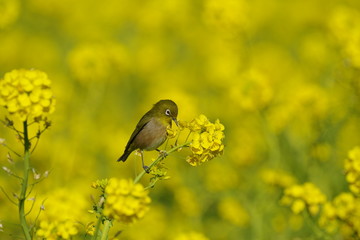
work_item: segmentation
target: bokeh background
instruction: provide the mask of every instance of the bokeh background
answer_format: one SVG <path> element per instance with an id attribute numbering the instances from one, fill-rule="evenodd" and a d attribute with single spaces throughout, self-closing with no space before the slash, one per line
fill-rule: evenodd
<path id="1" fill-rule="evenodd" d="M 360 143 L 360 1 L 354 0 L 271 0 L 156 0 L 152 1 L 128 0 L 61 0 L 0 0 L 0 76 L 16 68 L 35 68 L 48 73 L 57 102 L 55 112 L 50 116 L 53 126 L 41 137 L 39 145 L 32 157 L 32 165 L 40 174 L 50 170 L 50 176 L 34 188 L 32 196 L 36 196 L 35 213 L 44 199 L 45 210 L 40 217 L 55 221 L 61 217 L 86 224 L 96 219 L 86 211 L 92 207 L 91 195 L 97 198 L 97 192 L 91 189 L 91 183 L 98 179 L 114 177 L 133 178 L 141 169 L 139 157 L 132 155 L 126 163 L 116 162 L 139 118 L 158 100 L 170 98 L 179 105 L 179 120 L 190 120 L 203 113 L 212 121 L 218 118 L 225 126 L 226 139 L 224 155 L 198 167 L 191 167 L 180 152 L 165 160 L 170 178 L 157 184 L 150 194 L 152 200 L 151 209 L 142 221 L 130 226 L 115 224 L 112 231 L 123 230 L 118 239 L 173 239 L 187 233 L 196 232 L 210 239 L 315 239 L 311 223 L 279 203 L 284 188 L 295 183 L 314 182 L 329 199 L 348 189 L 344 176 L 343 162 L 349 150 Z M 0 220 L 3 226 L 0 239 L 20 239 L 16 207 L 0 192 Z M 10 194 L 19 190 L 18 181 L 1 171 L 0 185 Z M 1 125 L 0 134 L 14 150 L 21 151 L 21 145 L 10 130 Z M 21 173 L 21 161 L 14 156 L 15 166 L 7 162 L 7 148 L 0 147 L 0 164 Z M 156 155 L 146 152 L 146 162 Z M 1 110 L 1 119 L 5 118 L 5 111 Z"/>

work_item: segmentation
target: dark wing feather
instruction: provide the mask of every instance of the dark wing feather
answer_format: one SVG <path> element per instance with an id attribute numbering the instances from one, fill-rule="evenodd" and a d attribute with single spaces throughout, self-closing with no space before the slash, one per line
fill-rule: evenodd
<path id="1" fill-rule="evenodd" d="M 129 150 L 130 145 L 131 145 L 136 137 L 141 131 L 149 122 L 148 120 L 147 122 L 146 122 L 143 124 L 142 125 L 138 124 L 135 129 L 130 138 L 125 148 L 125 151 Z"/>
<path id="2" fill-rule="evenodd" d="M 125 162 L 128 157 L 131 153 L 131 152 L 135 150 L 136 149 L 130 149 L 131 145 L 136 137 L 147 124 L 149 123 L 150 119 L 150 118 L 145 121 L 143 120 L 147 118 L 147 117 L 148 116 L 144 115 L 137 125 L 135 129 L 130 137 L 130 138 L 126 146 L 123 155 L 116 161 L 123 161 Z"/>

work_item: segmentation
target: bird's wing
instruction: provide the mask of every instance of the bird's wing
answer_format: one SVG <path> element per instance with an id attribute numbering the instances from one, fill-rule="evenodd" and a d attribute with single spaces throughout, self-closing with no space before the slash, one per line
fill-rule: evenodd
<path id="1" fill-rule="evenodd" d="M 150 121 L 150 118 L 148 121 L 143 124 L 138 124 L 132 134 L 125 148 L 125 150 L 128 150 L 130 146 L 133 142 L 136 137 L 141 131 Z M 140 120 L 139 123 L 141 122 Z"/>

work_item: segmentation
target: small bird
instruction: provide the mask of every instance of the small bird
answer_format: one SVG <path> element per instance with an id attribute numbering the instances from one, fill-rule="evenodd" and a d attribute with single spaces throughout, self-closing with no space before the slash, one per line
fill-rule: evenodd
<path id="1" fill-rule="evenodd" d="M 160 152 L 157 148 L 163 144 L 167 138 L 167 127 L 172 125 L 173 120 L 178 126 L 177 118 L 178 112 L 178 108 L 176 104 L 171 100 L 161 100 L 152 106 L 153 107 L 141 118 L 131 136 L 126 146 L 123 155 L 116 161 L 121 161 L 125 162 L 128 157 L 134 150 L 139 149 L 141 150 L 142 164 L 145 171 L 148 167 L 144 165 L 143 154 L 143 150 L 151 151 L 152 150 L 156 150 Z"/>

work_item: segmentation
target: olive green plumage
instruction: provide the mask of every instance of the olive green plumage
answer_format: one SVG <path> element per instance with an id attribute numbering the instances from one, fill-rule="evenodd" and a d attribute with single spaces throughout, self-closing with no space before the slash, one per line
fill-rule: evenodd
<path id="1" fill-rule="evenodd" d="M 167 137 L 167 132 L 166 127 L 171 126 L 172 120 L 177 124 L 177 120 L 178 110 L 177 105 L 171 100 L 160 100 L 141 118 L 131 136 L 126 146 L 123 154 L 117 161 L 125 161 L 132 152 L 137 149 L 144 150 L 148 150 L 148 151 L 157 149 L 161 145 L 163 144 Z"/>

